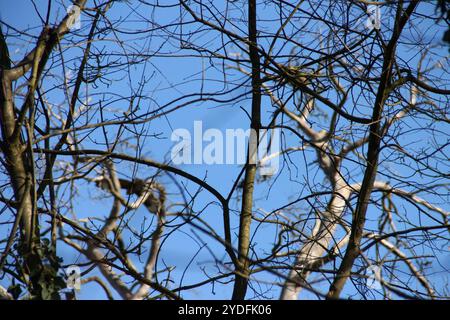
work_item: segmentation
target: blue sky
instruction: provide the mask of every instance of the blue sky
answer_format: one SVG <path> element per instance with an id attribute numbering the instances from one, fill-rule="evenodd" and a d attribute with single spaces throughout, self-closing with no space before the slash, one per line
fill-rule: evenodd
<path id="1" fill-rule="evenodd" d="M 220 71 L 209 67 L 209 59 L 189 58 L 160 58 L 156 56 L 144 63 L 130 67 L 130 78 L 113 75 L 114 81 L 89 90 L 92 104 L 102 99 L 104 93 L 128 95 L 133 88 L 137 88 L 144 75 L 148 82 L 143 91 L 145 98 L 139 103 L 141 111 L 153 110 L 173 97 L 195 91 L 202 85 L 200 70 L 207 67 L 207 77 L 214 78 L 220 77 Z M 139 144 L 142 148 L 142 155 L 163 162 L 169 160 L 171 146 L 170 135 L 173 129 L 180 128 L 192 130 L 194 121 L 203 121 L 204 130 L 211 128 L 222 130 L 233 128 L 248 128 L 250 124 L 245 110 L 250 111 L 249 96 L 237 103 L 223 104 L 210 102 L 195 104 L 140 126 L 139 129 L 151 136 L 140 139 Z M 203 243 L 221 259 L 226 259 L 223 248 L 212 239 L 189 227 L 183 227 L 181 232 L 172 233 L 164 245 L 157 267 L 164 265 L 177 267 L 172 271 L 173 287 L 177 287 L 183 277 L 183 284 L 191 284 L 205 279 L 204 271 L 213 275 L 216 271 L 211 254 Z M 308 193 L 303 183 L 310 176 L 316 175 L 312 181 L 318 184 L 323 183 L 323 176 L 311 163 L 316 156 L 312 151 L 291 154 L 289 170 L 285 165 L 277 179 L 269 179 L 258 184 L 255 193 L 255 210 L 263 209 L 266 213 Z M 242 167 L 236 165 L 181 165 L 183 170 L 202 178 L 223 194 L 227 195 Z M 20 30 L 31 27 L 30 33 L 39 34 L 39 19 L 28 0 L 0 1 L 0 19 Z M 71 201 L 79 218 L 91 216 L 106 216 L 109 212 L 112 201 L 90 184 L 84 182 L 79 185 L 79 196 Z M 196 199 L 194 210 L 203 211 L 202 216 L 221 236 L 222 232 L 221 210 L 207 191 L 202 191 Z M 209 286 L 182 293 L 184 298 L 229 299 L 231 294 L 231 286 L 216 283 L 214 287 Z M 153 52 L 164 39 L 148 37 L 145 33 L 139 38 L 122 34 L 126 46 L 140 48 Z M 274 228 L 262 225 L 254 237 L 261 254 L 266 253 L 275 239 Z M 118 170 L 129 176 L 134 169 L 137 177 L 151 176 L 155 171 L 143 166 L 134 167 L 129 164 L 121 164 Z M 87 284 L 82 287 L 79 297 L 83 299 L 104 298 L 103 294 L 96 284 Z M 65 264 L 77 263 L 85 261 L 83 257 L 61 244 L 59 249 Z M 151 218 L 145 209 L 139 209 L 132 214 L 130 222 L 138 230 L 144 221 L 147 226 Z M 116 3 L 109 14 L 113 18 L 123 17 L 129 9 L 125 3 Z M 219 45 L 215 34 L 200 34 L 196 40 L 202 43 L 208 43 L 213 49 Z M 406 61 L 417 61 L 418 55 L 408 46 L 400 46 L 401 56 Z M 176 18 L 176 12 L 168 10 L 158 11 L 157 19 L 162 24 Z M 163 176 L 161 180 L 175 199 L 180 198 L 176 187 L 170 177 Z M 268 99 L 263 98 L 263 123 L 267 123 L 274 108 Z M 128 109 L 125 104 L 111 102 L 109 117 L 113 117 Z M 237 232 L 238 215 L 240 201 L 232 200 L 231 206 L 235 211 L 232 216 L 233 232 Z M 17 47 L 11 42 L 11 53 L 14 58 L 22 56 L 32 45 Z M 267 290 L 267 298 L 278 298 L 279 287 L 267 285 L 263 291 Z M 204 84 L 205 92 L 219 89 L 222 83 L 209 81 Z M 370 225 L 376 226 L 377 209 L 370 207 L 368 215 Z M 437 33 L 427 33 L 430 42 L 439 45 L 441 36 Z M 130 22 L 126 27 L 146 29 L 151 26 L 138 22 Z M 64 54 L 70 68 L 70 59 L 82 51 L 74 49 Z M 298 146 L 298 139 L 286 135 L 284 144 Z M 405 211 L 411 211 L 412 219 L 417 219 L 413 206 L 400 202 Z M 115 50 L 109 41 L 97 44 L 108 52 Z M 423 139 L 415 133 L 402 138 L 406 142 Z M 145 10 L 137 4 L 134 9 L 143 16 L 152 14 L 149 10 Z M 58 4 L 58 11 L 52 12 L 51 21 L 65 13 Z M 442 257 L 441 264 L 447 269 L 450 265 L 449 254 Z M 235 97 L 243 94 L 247 88 L 243 86 L 238 88 L 231 94 Z M 270 282 L 274 278 L 262 272 L 256 278 Z M 344 293 L 351 295 L 357 291 L 349 282 Z M 183 181 L 190 192 L 195 192 L 198 188 L 192 183 Z M 442 267 L 433 265 L 437 278 L 442 279 Z M 264 17 L 273 18 L 274 11 L 262 10 Z M 228 80 L 243 81 L 235 72 Z M 84 148 L 94 147 L 95 143 L 84 140 Z M 418 28 L 431 28 L 435 27 L 425 21 Z M 64 96 L 51 96 L 55 101 L 63 101 Z M 313 294 L 303 293 L 302 298 L 315 298 Z M 174 90 L 169 86 L 174 83 L 183 83 Z M 427 135 L 422 144 L 427 145 L 431 136 Z M 116 132 L 108 127 L 108 134 L 112 137 Z M 448 203 L 442 203 L 443 209 L 450 210 Z M 326 291 L 329 284 L 324 284 L 320 289 Z M 97 130 L 98 139 L 102 139 L 102 133 Z M 67 199 L 63 191 L 60 199 Z M 138 16 L 131 14 L 130 21 Z M 264 25 L 269 28 L 272 23 L 268 22 Z M 445 282 L 437 286 L 448 286 Z M 430 6 L 421 8 L 429 11 Z M 439 53 L 445 54 L 445 47 Z M 247 298 L 254 298 L 250 292 Z M 349 165 L 348 170 L 356 169 Z M 141 263 L 135 260 L 137 267 Z M 436 129 L 449 130 L 443 127 Z M 387 25 L 391 22 L 383 20 Z M 95 270 L 90 274 L 98 274 Z M 425 217 L 424 222 L 429 223 Z"/>

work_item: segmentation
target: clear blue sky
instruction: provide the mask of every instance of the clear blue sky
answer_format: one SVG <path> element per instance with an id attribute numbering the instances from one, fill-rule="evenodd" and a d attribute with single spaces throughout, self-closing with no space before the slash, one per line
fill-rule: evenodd
<path id="1" fill-rule="evenodd" d="M 159 161 L 168 161 L 171 147 L 170 136 L 172 129 L 181 128 L 192 130 L 194 121 L 202 120 L 204 128 L 216 128 L 224 131 L 228 128 L 249 128 L 249 121 L 247 115 L 239 106 L 249 111 L 249 98 L 240 104 L 230 105 L 219 105 L 209 102 L 191 106 L 142 126 L 143 130 L 150 134 L 161 134 L 156 138 L 150 138 L 140 141 L 143 146 L 143 155 Z M 208 60 L 187 58 L 167 59 L 154 57 L 147 63 L 131 67 L 131 81 L 119 77 L 107 87 L 101 86 L 90 93 L 98 93 L 104 90 L 124 95 L 129 94 L 130 85 L 136 87 L 143 72 L 147 76 L 155 72 L 143 93 L 151 99 L 144 101 L 141 108 L 155 108 L 154 102 L 162 103 L 174 97 L 174 91 L 168 88 L 170 83 L 186 82 L 177 88 L 181 94 L 198 89 L 200 81 L 186 81 L 201 78 L 197 73 L 203 64 L 208 65 Z M 174 232 L 163 246 L 158 265 L 177 266 L 172 274 L 175 283 L 173 287 L 178 286 L 184 273 L 183 284 L 191 284 L 205 279 L 202 269 L 209 274 L 216 274 L 210 251 L 201 246 L 189 228 L 184 227 L 182 232 Z M 290 170 L 284 169 L 277 180 L 270 180 L 262 182 L 257 186 L 255 210 L 263 208 L 267 213 L 302 195 L 302 182 L 308 173 L 313 176 L 317 172 L 307 172 L 303 155 L 297 152 L 290 157 L 297 167 L 292 166 Z M 225 196 L 230 189 L 242 167 L 234 165 L 185 165 L 180 167 L 188 172 L 203 178 Z M 0 1 L 0 19 L 20 30 L 29 27 L 40 26 L 38 18 L 29 1 L 23 0 Z M 79 198 L 73 200 L 79 218 L 95 215 L 107 216 L 111 205 L 111 201 L 100 198 L 90 201 L 94 187 L 83 182 L 79 190 Z M 218 233 L 222 235 L 222 222 L 220 209 L 217 205 L 205 206 L 215 199 L 203 190 L 196 201 L 195 209 L 199 210 L 206 206 L 202 216 Z M 182 293 L 184 298 L 229 299 L 231 294 L 231 285 L 221 285 L 216 283 L 214 288 L 215 296 L 205 287 Z M 274 240 L 273 228 L 261 227 L 253 240 L 258 244 L 259 253 L 265 252 L 263 248 L 269 249 Z M 81 299 L 104 298 L 102 291 L 95 283 L 83 286 L 79 295 Z M 83 257 L 61 245 L 59 254 L 64 258 L 64 263 L 68 264 L 86 261 Z M 209 238 L 195 231 L 219 258 L 226 258 L 223 248 Z M 145 209 L 139 209 L 131 220 L 138 229 L 144 218 L 150 218 Z M 448 254 L 440 260 L 442 266 L 433 266 L 437 272 L 436 277 L 442 279 L 442 267 L 450 268 L 450 258 Z M 114 18 L 125 14 L 127 4 L 116 3 L 110 13 Z M 268 100 L 263 99 L 263 122 L 267 123 L 273 108 Z M 16 48 L 12 43 L 11 55 L 15 58 L 22 56 L 32 46 Z M 164 10 L 157 17 L 161 24 L 172 19 L 175 12 Z M 169 177 L 163 177 L 162 182 L 166 183 L 169 193 L 178 191 Z M 267 297 L 278 298 L 279 288 L 267 286 Z M 157 47 L 161 39 L 143 40 L 139 43 L 146 43 L 149 49 Z M 418 60 L 415 52 L 403 51 L 401 56 L 406 60 Z M 137 168 L 137 176 L 144 177 L 150 175 L 149 168 L 142 167 Z M 53 11 L 51 21 L 55 21 L 57 15 L 60 19 L 64 14 L 59 5 L 54 5 L 59 11 Z M 205 86 L 205 91 L 219 88 L 220 83 L 210 83 Z M 256 278 L 269 281 L 274 279 L 266 274 L 258 274 Z M 352 284 L 347 284 L 346 294 L 352 294 L 356 292 Z M 216 46 L 215 35 L 211 35 L 211 39 L 201 39 L 205 42 L 210 41 L 212 47 Z M 124 112 L 127 106 L 120 104 L 110 106 Z M 128 25 L 134 28 L 145 28 L 146 26 L 136 22 Z M 139 11 L 141 7 L 137 5 L 133 7 L 142 15 L 150 14 L 150 11 Z M 296 145 L 296 138 L 290 137 L 286 139 L 289 145 Z M 237 226 L 238 218 L 237 213 L 233 213 L 233 227 Z M 232 201 L 233 209 L 239 210 L 240 202 Z M 369 219 L 374 218 L 378 212 L 371 208 Z M 208 76 L 220 76 L 219 72 L 209 70 Z M 195 192 L 196 186 L 188 182 L 188 190 Z M 132 170 L 131 166 L 125 165 L 120 167 L 121 171 Z M 314 153 L 307 154 L 307 163 L 314 159 Z M 245 87 L 233 93 L 236 97 L 245 91 Z M 318 172 L 315 181 L 320 182 L 324 177 Z M 313 295 L 303 293 L 302 298 L 314 298 Z M 73 51 L 66 56 L 67 61 L 77 51 Z M 39 27 L 29 31 L 38 35 Z M 431 42 L 438 43 L 441 36 L 437 36 Z M 111 49 L 111 45 L 105 42 L 105 50 Z M 94 102 L 102 97 L 91 95 Z M 433 27 L 424 23 L 419 28 Z M 450 210 L 449 204 L 443 204 L 444 209 Z M 407 139 L 421 139 L 410 135 Z M 273 13 L 264 12 L 269 18 Z M 35 1 L 40 5 L 47 1 Z M 89 147 L 90 143 L 86 141 L 84 147 Z M 326 290 L 329 285 L 325 284 L 322 289 Z M 403 202 L 407 209 L 413 209 Z M 447 286 L 446 282 L 437 285 Z M 250 292 L 247 298 L 253 298 Z M 45 16 L 45 9 L 40 12 Z M 62 97 L 54 97 L 56 101 Z M 266 193 L 270 185 L 271 191 Z M 133 261 L 139 266 L 139 261 Z M 90 274 L 97 274 L 96 270 Z"/>

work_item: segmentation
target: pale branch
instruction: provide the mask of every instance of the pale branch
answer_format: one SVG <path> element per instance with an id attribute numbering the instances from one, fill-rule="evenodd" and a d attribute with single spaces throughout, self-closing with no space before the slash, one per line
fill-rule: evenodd
<path id="1" fill-rule="evenodd" d="M 2 286 L 0 284 L 0 300 L 13 300 L 13 296 Z"/>
<path id="2" fill-rule="evenodd" d="M 427 291 L 429 296 L 434 299 L 435 293 L 433 289 L 426 278 L 416 267 L 406 254 L 402 252 L 399 248 L 387 240 L 382 238 L 379 242 L 385 247 L 397 256 L 402 259 L 403 262 L 407 265 L 411 272 L 417 279 L 421 284 Z M 364 235 L 370 239 L 378 239 L 379 235 L 372 233 Z"/>
<path id="3" fill-rule="evenodd" d="M 39 47 L 37 46 L 30 51 L 17 65 L 7 70 L 4 70 L 4 77 L 10 81 L 14 81 L 25 75 L 30 69 L 35 61 L 35 57 L 38 52 Z M 52 31 L 57 41 L 70 31 L 71 21 L 75 18 L 74 16 L 80 12 L 76 10 L 71 10 L 53 31 Z M 87 1 L 88 0 L 76 0 L 73 5 L 78 7 L 81 11 L 84 7 Z M 52 44 L 55 45 L 56 43 Z"/>
<path id="4" fill-rule="evenodd" d="M 144 273 L 144 278 L 151 282 L 155 271 L 155 268 L 161 244 L 161 237 L 163 233 L 165 223 L 166 209 L 165 199 L 166 197 L 164 189 L 160 185 L 159 190 L 159 205 L 157 209 L 157 213 L 158 220 L 156 228 L 153 234 L 151 242 L 151 246 L 148 258 L 145 266 Z M 150 287 L 149 285 L 144 283 L 139 288 L 132 298 L 134 300 L 140 300 L 146 297 L 148 291 Z"/>

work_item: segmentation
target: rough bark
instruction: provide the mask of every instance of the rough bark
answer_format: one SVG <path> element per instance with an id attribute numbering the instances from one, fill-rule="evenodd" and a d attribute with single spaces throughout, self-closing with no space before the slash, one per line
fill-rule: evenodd
<path id="1" fill-rule="evenodd" d="M 259 140 L 259 130 L 261 126 L 261 91 L 260 68 L 260 58 L 257 47 L 257 27 L 256 4 L 255 0 L 248 1 L 248 27 L 249 39 L 251 43 L 249 47 L 252 68 L 251 81 L 252 81 L 251 132 L 249 143 L 246 169 L 243 188 L 242 207 L 240 217 L 238 255 L 238 265 L 232 297 L 233 300 L 241 300 L 245 298 L 248 284 L 249 268 L 248 258 L 250 243 L 250 230 L 252 217 L 253 201 L 254 185 L 257 167 L 256 162 L 257 152 Z"/>
<path id="2" fill-rule="evenodd" d="M 372 123 L 369 130 L 368 149 L 366 159 L 367 165 L 360 191 L 358 197 L 358 201 L 352 221 L 351 232 L 347 249 L 338 271 L 327 295 L 327 299 L 338 299 L 350 274 L 354 262 L 360 253 L 359 247 L 362 238 L 366 214 L 377 172 L 379 153 L 382 137 L 380 128 L 381 126 L 383 107 L 388 96 L 397 43 L 403 28 L 417 5 L 419 1 L 412 1 L 403 14 L 403 9 L 402 2 L 399 3 L 396 22 L 392 37 L 389 42 L 384 53 L 383 67 L 372 116 Z"/>

